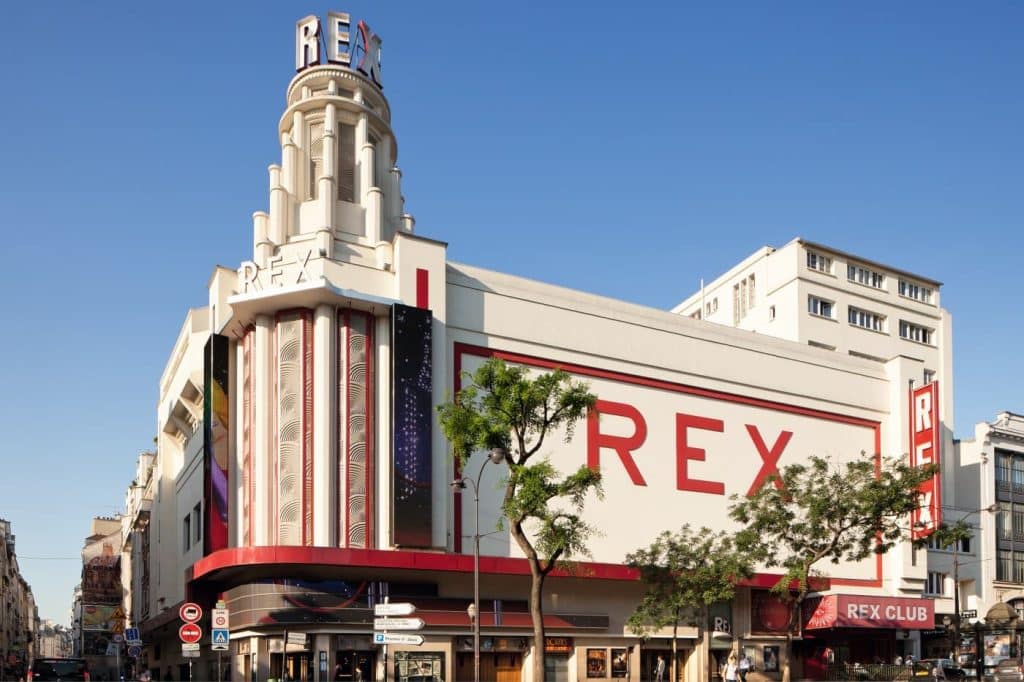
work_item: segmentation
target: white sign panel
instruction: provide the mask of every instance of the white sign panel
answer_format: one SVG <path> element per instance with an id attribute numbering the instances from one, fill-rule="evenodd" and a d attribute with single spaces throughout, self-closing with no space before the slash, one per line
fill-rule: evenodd
<path id="1" fill-rule="evenodd" d="M 416 612 L 416 607 L 411 603 L 384 603 L 374 605 L 374 616 L 408 616 Z"/>
<path id="2" fill-rule="evenodd" d="M 374 632 L 374 643 L 380 645 L 389 644 L 413 645 L 418 646 L 423 644 L 425 638 L 421 635 L 416 635 L 397 633 L 390 633 Z"/>
<path id="3" fill-rule="evenodd" d="M 417 630 L 422 629 L 425 624 L 424 620 L 420 618 L 374 618 L 374 630 Z"/>
<path id="4" fill-rule="evenodd" d="M 211 609 L 211 629 L 227 629 L 229 621 L 229 613 L 228 609 L 219 608 Z"/>
<path id="5" fill-rule="evenodd" d="M 677 530 L 683 523 L 715 530 L 735 530 L 737 524 L 729 518 L 730 495 L 748 496 L 784 466 L 803 461 L 810 455 L 826 456 L 840 462 L 879 452 L 880 424 L 876 421 L 785 403 L 786 395 L 770 400 L 714 391 L 699 386 L 581 366 L 565 368 L 578 380 L 586 382 L 598 399 L 597 416 L 577 425 L 573 440 L 565 445 L 562 433 L 547 436 L 543 453 L 563 474 L 587 465 L 602 471 L 605 499 L 588 498 L 583 511 L 587 520 L 602 531 L 588 543 L 596 562 L 621 564 L 626 553 L 648 542 L 663 530 Z M 494 527 L 499 519 L 501 500 L 492 483 L 505 472 L 484 472 L 485 483 L 481 483 L 480 527 Z M 876 581 L 879 577 L 875 557 L 861 563 L 821 566 L 835 578 Z M 460 346 L 462 370 L 472 372 L 483 363 L 485 350 Z M 503 542 L 507 556 L 522 556 L 515 542 L 507 536 L 493 536 L 489 548 Z M 462 504 L 462 529 L 473 528 L 474 504 Z M 508 355 L 506 361 L 527 365 L 541 364 L 533 359 Z M 484 461 L 480 452 L 464 468 L 476 472 Z"/>

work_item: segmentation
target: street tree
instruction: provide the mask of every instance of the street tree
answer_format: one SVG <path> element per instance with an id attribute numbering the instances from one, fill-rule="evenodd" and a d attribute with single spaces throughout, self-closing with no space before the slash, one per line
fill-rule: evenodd
<path id="1" fill-rule="evenodd" d="M 788 607 L 786 653 L 782 670 L 782 682 L 789 682 L 793 639 L 799 629 L 802 603 L 813 589 L 812 581 L 822 563 L 856 562 L 887 551 L 909 534 L 908 515 L 921 505 L 918 490 L 921 484 L 935 474 L 935 466 L 913 467 L 901 460 L 862 455 L 847 462 L 835 462 L 826 457 L 810 456 L 803 462 L 786 466 L 745 499 L 733 494 L 730 517 L 744 525 L 747 532 L 740 538 L 748 551 L 765 566 L 781 568 L 784 572 L 771 591 Z"/>
<path id="2" fill-rule="evenodd" d="M 679 625 L 698 627 L 698 639 L 709 629 L 709 609 L 714 603 L 733 600 L 738 582 L 752 575 L 754 562 L 749 554 L 739 549 L 733 535 L 703 527 L 696 530 L 686 523 L 676 532 L 664 531 L 646 548 L 639 549 L 627 555 L 626 564 L 638 571 L 644 590 L 641 600 L 627 622 L 628 627 L 641 637 L 668 626 L 672 627 L 671 680 L 677 679 L 677 638 Z"/>
<path id="3" fill-rule="evenodd" d="M 583 505 L 589 495 L 603 496 L 600 473 L 585 466 L 567 474 L 560 472 L 543 453 L 546 440 L 560 433 L 567 444 L 571 441 L 576 425 L 597 402 L 585 383 L 573 381 L 569 374 L 559 369 L 533 376 L 525 367 L 507 364 L 499 358 L 490 358 L 473 372 L 464 375 L 469 383 L 451 401 L 438 407 L 441 426 L 458 466 L 463 467 L 474 451 L 499 449 L 505 450 L 508 470 L 501 507 L 503 520 L 528 562 L 532 578 L 529 603 L 534 635 L 533 680 L 544 680 L 544 631 L 542 598 L 545 579 L 558 566 L 579 556 L 589 556 L 588 541 L 596 530 L 582 518 Z"/>

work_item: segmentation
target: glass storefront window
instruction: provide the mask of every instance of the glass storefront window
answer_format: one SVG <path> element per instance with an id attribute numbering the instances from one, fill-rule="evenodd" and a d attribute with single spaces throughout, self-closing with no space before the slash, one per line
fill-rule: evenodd
<path id="1" fill-rule="evenodd" d="M 417 652 L 399 651 L 394 653 L 394 682 L 442 682 L 446 679 L 444 668 L 444 654 L 440 652 Z"/>

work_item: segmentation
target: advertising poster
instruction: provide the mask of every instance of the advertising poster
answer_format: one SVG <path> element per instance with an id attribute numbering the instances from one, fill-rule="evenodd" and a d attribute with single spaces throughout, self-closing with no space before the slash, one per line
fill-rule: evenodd
<path id="1" fill-rule="evenodd" d="M 204 354 L 204 517 L 204 555 L 228 547 L 228 436 L 230 423 L 229 346 L 227 337 L 213 333 L 206 344 Z"/>
<path id="2" fill-rule="evenodd" d="M 392 330 L 393 470 L 393 501 L 392 532 L 394 545 L 410 547 L 430 547 L 432 542 L 432 491 L 431 440 L 433 416 L 432 407 L 432 315 L 430 311 L 396 304 L 392 308 L 391 326 Z"/>
<path id="3" fill-rule="evenodd" d="M 87 604 L 82 606 L 82 630 L 96 630 L 109 631 L 113 630 L 114 622 L 114 614 L 118 607 L 114 605 L 103 605 Z"/>

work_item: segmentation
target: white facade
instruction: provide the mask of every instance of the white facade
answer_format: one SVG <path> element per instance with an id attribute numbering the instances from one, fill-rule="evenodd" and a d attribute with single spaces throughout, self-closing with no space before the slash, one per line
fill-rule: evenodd
<path id="1" fill-rule="evenodd" d="M 544 609 L 558 619 L 547 634 L 571 642 L 559 663 L 570 680 L 586 679 L 590 650 L 629 650 L 630 678 L 639 679 L 666 642 L 660 635 L 644 645 L 624 627 L 639 592 L 633 576 L 621 566 L 624 555 L 683 523 L 729 529 L 728 495 L 745 493 L 778 467 L 817 453 L 844 460 L 866 453 L 899 457 L 909 450 L 909 387 L 931 378 L 940 381 L 942 419 L 951 424 L 951 332 L 948 314 L 938 307 L 938 283 L 800 240 L 755 254 L 672 311 L 656 310 L 448 261 L 444 243 L 416 235 L 403 204 L 389 106 L 374 78 L 343 64 L 302 66 L 289 86 L 280 123 L 281 163 L 269 167 L 269 212 L 254 213 L 252 250 L 234 270 L 216 267 L 209 282 L 209 306 L 189 311 L 160 382 L 157 453 L 152 472 L 149 617 L 143 625 L 149 647 L 146 665 L 160 671 L 183 664 L 176 638 L 178 604 L 224 594 L 231 609 L 232 666 L 246 680 L 279 676 L 291 657 L 281 654 L 283 629 L 308 635 L 296 665 L 319 680 L 348 654 L 368 656 L 379 679 L 384 665 L 370 641 L 368 583 L 420 588 L 428 625 L 423 648 L 394 647 L 391 655 L 436 654 L 445 680 L 466 680 L 464 606 L 471 593 L 472 543 L 462 541 L 475 520 L 471 500 L 453 494 L 448 483 L 456 476 L 447 444 L 435 422 L 428 444 L 429 478 L 413 481 L 426 495 L 426 532 L 421 541 L 400 540 L 401 529 L 420 520 L 404 516 L 400 427 L 398 348 L 393 347 L 397 310 L 430 310 L 430 335 L 421 351 L 429 405 L 415 427 L 431 423 L 435 408 L 460 388 L 460 374 L 492 355 L 539 369 L 560 365 L 592 386 L 602 418 L 580 425 L 571 444 L 554 437 L 546 454 L 563 470 L 592 465 L 604 473 L 605 499 L 588 502 L 586 516 L 602 530 L 592 545 L 591 578 L 560 577 L 549 580 Z M 204 425 L 204 346 L 212 333 L 226 337 L 230 358 L 226 388 L 228 546 L 203 556 Z M 927 585 L 928 565 L 904 543 L 880 560 L 825 566 L 834 593 L 918 600 Z M 488 602 L 524 600 L 528 573 L 507 533 L 485 535 L 482 593 Z M 486 636 L 508 644 L 509 668 L 530 681 L 531 631 L 511 613 L 503 624 L 492 608 Z M 755 623 L 752 586 L 728 608 L 734 641 L 762 647 L 783 640 Z M 686 679 L 706 679 L 715 643 L 684 630 Z M 321 603 L 338 594 L 316 591 L 327 578 L 360 586 L 343 608 Z M 494 485 L 481 485 L 481 528 L 495 527 L 499 500 Z M 846 322 L 850 306 L 885 317 L 877 332 Z M 880 288 L 847 281 L 848 264 L 883 275 Z M 901 320 L 933 334 L 919 343 L 900 338 Z M 885 653 L 919 652 L 888 629 Z M 928 289 L 928 303 L 899 295 L 901 281 Z M 808 314 L 810 296 L 833 301 L 833 316 Z M 808 270 L 811 252 L 830 258 L 830 271 Z M 315 592 L 317 603 L 295 605 Z M 699 309 L 708 321 L 690 319 Z"/>
<path id="2" fill-rule="evenodd" d="M 960 569 L 961 601 L 967 604 L 962 609 L 975 609 L 980 617 L 999 601 L 1009 604 L 1024 614 L 1024 527 L 1021 522 L 1024 515 L 1024 415 L 1003 411 L 990 423 L 983 422 L 976 425 L 973 438 L 958 442 L 960 463 L 958 489 L 965 496 L 960 505 L 966 509 L 988 509 L 997 504 L 997 511 L 972 515 L 974 530 L 974 556 L 967 558 Z M 944 564 L 930 557 L 930 563 L 934 562 L 934 570 L 942 570 L 950 575 L 950 556 L 947 550 Z"/>

